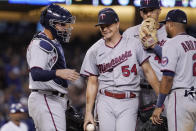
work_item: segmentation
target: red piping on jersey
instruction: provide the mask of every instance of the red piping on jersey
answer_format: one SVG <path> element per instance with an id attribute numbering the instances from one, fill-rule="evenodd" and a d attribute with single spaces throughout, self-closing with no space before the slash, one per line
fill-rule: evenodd
<path id="1" fill-rule="evenodd" d="M 176 99 L 176 92 L 174 93 L 175 97 L 175 113 L 174 111 L 175 115 L 175 131 L 177 131 L 177 121 L 176 108 L 176 102 L 177 104 Z"/>
<path id="2" fill-rule="evenodd" d="M 52 119 L 52 121 L 56 131 L 58 131 L 56 127 L 56 124 L 55 124 L 53 116 L 49 106 L 46 98 L 46 94 L 44 94 L 44 98 L 48 109 Z"/>
<path id="3" fill-rule="evenodd" d="M 140 66 L 151 57 L 149 56 L 140 64 L 138 65 Z"/>
<path id="4" fill-rule="evenodd" d="M 36 66 L 35 66 L 30 69 L 34 68 L 38 68 L 43 69 L 43 68 Z"/>
<path id="5" fill-rule="evenodd" d="M 36 68 L 43 69 L 40 67 L 35 66 L 33 67 L 29 69 L 28 70 L 29 73 L 32 68 Z"/>
<path id="6" fill-rule="evenodd" d="M 92 76 L 99 76 L 94 74 L 93 74 L 85 70 L 84 72 L 85 72 Z"/>
<path id="7" fill-rule="evenodd" d="M 112 47 L 106 44 L 105 45 L 110 48 L 115 48 L 120 42 L 122 38 L 122 35 L 120 39 L 117 43 L 116 43 L 114 47 Z M 104 40 L 105 40 L 105 39 L 104 38 Z"/>
<path id="8" fill-rule="evenodd" d="M 84 77 L 88 77 L 89 75 L 84 74 L 80 74 L 80 76 Z"/>

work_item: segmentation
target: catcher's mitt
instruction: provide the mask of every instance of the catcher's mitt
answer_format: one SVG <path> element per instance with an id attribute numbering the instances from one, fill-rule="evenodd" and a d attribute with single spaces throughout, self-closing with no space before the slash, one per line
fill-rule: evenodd
<path id="1" fill-rule="evenodd" d="M 66 123 L 67 131 L 83 131 L 83 129 L 84 119 L 82 115 L 78 113 L 77 112 L 72 106 L 68 106 L 68 109 L 66 111 Z"/>
<path id="2" fill-rule="evenodd" d="M 139 108 L 138 114 L 141 121 L 144 123 L 150 119 L 150 117 L 151 117 L 156 105 L 156 102 L 152 102 L 152 103 L 145 105 Z"/>
<path id="3" fill-rule="evenodd" d="M 143 126 L 141 130 L 142 131 L 168 131 L 167 120 L 167 118 L 163 116 L 160 117 L 163 119 L 163 123 L 162 124 L 158 124 L 154 125 L 151 120 L 149 120 L 143 124 Z"/>
<path id="4" fill-rule="evenodd" d="M 157 36 L 157 28 L 155 19 L 151 18 L 147 18 L 147 19 L 143 21 L 140 27 L 139 32 L 139 36 L 143 45 L 144 49 L 147 49 L 151 47 L 156 44 L 157 44 L 158 41 Z"/>

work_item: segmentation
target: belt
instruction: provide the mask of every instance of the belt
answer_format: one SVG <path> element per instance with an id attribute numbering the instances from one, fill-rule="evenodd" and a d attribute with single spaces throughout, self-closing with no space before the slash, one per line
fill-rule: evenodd
<path id="1" fill-rule="evenodd" d="M 141 88 L 152 89 L 151 85 L 147 84 L 140 84 L 140 86 Z"/>
<path id="2" fill-rule="evenodd" d="M 48 91 L 35 89 L 30 90 L 33 92 L 37 92 L 45 94 L 49 94 L 61 97 L 64 97 L 66 95 L 57 91 Z"/>
<path id="3" fill-rule="evenodd" d="M 111 97 L 113 97 L 117 99 L 121 99 L 130 98 L 135 98 L 136 97 L 136 93 L 135 95 L 134 93 L 129 91 L 130 92 L 120 93 L 113 93 L 106 90 L 100 90 L 99 92 L 104 95 Z"/>

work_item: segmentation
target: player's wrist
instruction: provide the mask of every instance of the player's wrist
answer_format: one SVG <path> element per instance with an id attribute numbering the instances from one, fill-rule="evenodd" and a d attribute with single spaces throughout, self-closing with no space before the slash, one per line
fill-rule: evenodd
<path id="1" fill-rule="evenodd" d="M 165 94 L 159 93 L 158 98 L 156 105 L 156 108 L 164 108 L 164 102 L 167 95 L 168 94 Z"/>
<path id="2" fill-rule="evenodd" d="M 60 76 L 59 73 L 60 75 L 59 70 L 55 70 L 55 74 L 58 78 Z"/>

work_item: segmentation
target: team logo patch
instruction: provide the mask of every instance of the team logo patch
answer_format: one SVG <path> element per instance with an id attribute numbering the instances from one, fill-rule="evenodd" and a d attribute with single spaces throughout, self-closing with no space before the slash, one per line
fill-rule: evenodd
<path id="1" fill-rule="evenodd" d="M 105 18 L 106 14 L 101 14 L 100 16 L 102 20 Z"/>
<path id="2" fill-rule="evenodd" d="M 168 58 L 167 57 L 163 57 L 162 60 L 161 64 L 162 62 L 162 66 L 166 66 L 168 63 Z"/>
<path id="3" fill-rule="evenodd" d="M 150 1 L 151 0 L 145 0 L 144 2 L 148 5 Z"/>

